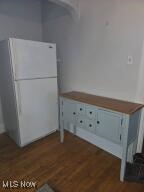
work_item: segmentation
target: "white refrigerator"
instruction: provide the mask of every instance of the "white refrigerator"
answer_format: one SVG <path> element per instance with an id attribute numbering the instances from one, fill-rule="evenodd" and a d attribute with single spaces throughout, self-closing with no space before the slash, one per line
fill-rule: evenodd
<path id="1" fill-rule="evenodd" d="M 0 89 L 4 122 L 7 132 L 12 139 L 21 147 L 26 145 L 36 140 L 56 131 L 58 128 L 58 104 L 57 73 L 56 50 L 56 45 L 54 44 L 18 39 L 10 38 L 10 39 L 0 42 Z"/>

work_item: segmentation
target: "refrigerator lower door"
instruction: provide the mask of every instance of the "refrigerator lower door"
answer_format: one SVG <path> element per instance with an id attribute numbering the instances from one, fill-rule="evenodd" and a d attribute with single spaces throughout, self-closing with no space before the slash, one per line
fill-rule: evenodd
<path id="1" fill-rule="evenodd" d="M 19 118 L 20 136 L 20 145 L 23 146 L 30 143 L 51 133 L 57 130 L 58 128 L 58 106 L 57 85 L 57 79 L 55 78 L 50 78 L 48 79 L 42 79 L 28 80 L 16 81 L 15 84 L 16 93 L 18 109 Z"/>

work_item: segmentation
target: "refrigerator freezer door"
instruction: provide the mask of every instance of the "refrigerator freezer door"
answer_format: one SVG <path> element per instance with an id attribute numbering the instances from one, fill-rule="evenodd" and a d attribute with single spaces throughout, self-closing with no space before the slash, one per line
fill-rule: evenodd
<path id="1" fill-rule="evenodd" d="M 21 146 L 23 146 L 31 142 L 47 135 L 53 132 L 58 129 L 58 108 L 57 83 L 57 79 L 56 78 L 52 78 L 48 79 L 42 79 L 15 81 L 16 94 L 18 106 L 19 119 L 20 133 L 20 138 Z"/>
<path id="2" fill-rule="evenodd" d="M 14 76 L 15 80 L 30 79 L 36 78 L 55 77 L 57 76 L 57 71 L 56 52 L 56 45 L 47 43 L 31 41 L 27 40 L 15 39 L 11 39 L 9 40 L 12 59 L 12 63 L 14 74 Z"/>

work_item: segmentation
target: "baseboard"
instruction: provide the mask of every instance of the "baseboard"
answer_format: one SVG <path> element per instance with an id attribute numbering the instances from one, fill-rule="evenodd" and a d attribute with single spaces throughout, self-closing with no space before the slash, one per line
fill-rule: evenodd
<path id="1" fill-rule="evenodd" d="M 1 123 L 0 126 L 0 134 L 4 133 L 5 131 L 4 124 Z"/>

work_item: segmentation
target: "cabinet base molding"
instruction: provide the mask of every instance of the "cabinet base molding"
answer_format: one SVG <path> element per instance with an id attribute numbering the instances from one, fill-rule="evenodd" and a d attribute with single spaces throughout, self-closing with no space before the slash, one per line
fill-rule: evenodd
<path id="1" fill-rule="evenodd" d="M 94 134 L 83 129 L 77 127 L 76 130 L 76 136 L 77 136 L 95 145 L 103 150 L 104 150 L 121 159 L 122 157 L 122 147 L 107 140 Z M 72 123 L 69 128 L 65 128 L 65 130 L 69 131 L 70 133 L 74 134 L 74 129 Z"/>

